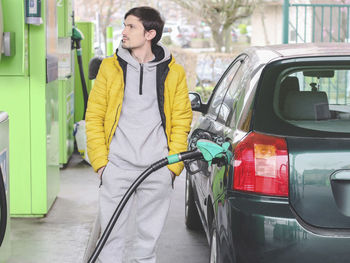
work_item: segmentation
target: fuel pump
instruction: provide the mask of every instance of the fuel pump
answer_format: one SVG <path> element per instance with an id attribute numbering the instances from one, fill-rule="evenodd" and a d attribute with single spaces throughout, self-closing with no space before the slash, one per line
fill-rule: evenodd
<path id="1" fill-rule="evenodd" d="M 79 29 L 74 26 L 73 29 L 72 40 L 73 46 L 76 50 L 77 54 L 77 60 L 79 68 L 81 84 L 82 84 L 83 100 L 84 109 L 83 112 L 83 118 L 79 122 L 75 123 L 74 132 L 77 144 L 78 150 L 83 159 L 89 163 L 89 159 L 87 153 L 85 126 L 85 117 L 88 99 L 88 93 L 83 68 L 82 55 L 82 51 L 81 42 L 84 38 L 83 33 Z"/>
<path id="2" fill-rule="evenodd" d="M 79 65 L 80 79 L 81 79 L 83 95 L 84 103 L 84 109 L 83 120 L 85 120 L 85 115 L 87 104 L 88 99 L 88 95 L 86 83 L 83 69 L 81 41 L 84 39 L 84 35 L 83 34 L 78 28 L 74 26 L 73 29 L 72 39 L 73 47 L 74 48 L 76 49 L 78 65 Z"/>
<path id="3" fill-rule="evenodd" d="M 5 262 L 9 258 L 10 254 L 10 241 L 9 237 L 10 229 L 9 202 L 9 188 L 8 165 L 8 159 L 9 137 L 8 131 L 9 127 L 8 114 L 0 111 L 0 263 Z M 1 57 L 5 47 L 4 43 L 3 20 L 2 4 L 1 0 L 0 1 L 0 64 L 1 62 Z M 9 55 L 8 48 L 7 46 L 6 55 Z M 7 39 L 6 45 L 9 44 Z M 8 39 L 9 34 L 6 34 Z"/>

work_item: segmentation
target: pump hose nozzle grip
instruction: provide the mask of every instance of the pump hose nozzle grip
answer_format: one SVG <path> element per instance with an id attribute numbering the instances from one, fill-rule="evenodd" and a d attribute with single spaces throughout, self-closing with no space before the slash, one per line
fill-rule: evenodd
<path id="1" fill-rule="evenodd" d="M 230 161 L 232 157 L 232 153 L 231 151 L 232 147 L 230 143 L 229 142 L 225 142 L 220 146 L 217 144 L 213 142 L 208 140 L 201 139 L 197 141 L 197 149 L 202 153 L 204 160 L 208 162 L 209 166 L 213 163 L 212 162 L 216 163 L 217 160 L 223 159 L 224 163 L 228 164 Z"/>
<path id="2" fill-rule="evenodd" d="M 198 159 L 203 159 L 203 156 L 201 152 L 197 149 L 190 151 L 182 152 L 178 154 L 171 155 L 167 157 L 168 161 L 168 164 L 171 164 L 186 160 L 193 159 L 200 160 Z"/>

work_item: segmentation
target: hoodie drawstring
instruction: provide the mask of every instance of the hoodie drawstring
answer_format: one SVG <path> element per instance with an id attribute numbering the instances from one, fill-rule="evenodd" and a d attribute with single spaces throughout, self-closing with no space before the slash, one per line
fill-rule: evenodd
<path id="1" fill-rule="evenodd" d="M 140 76 L 139 91 L 139 95 L 142 95 L 142 91 L 143 79 L 143 64 L 140 64 Z"/>

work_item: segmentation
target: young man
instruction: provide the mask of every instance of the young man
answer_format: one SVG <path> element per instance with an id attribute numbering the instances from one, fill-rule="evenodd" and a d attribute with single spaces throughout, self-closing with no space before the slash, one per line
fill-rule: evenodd
<path id="1" fill-rule="evenodd" d="M 135 179 L 152 163 L 166 156 L 187 150 L 187 137 L 192 119 L 191 105 L 189 99 L 184 69 L 176 63 L 168 50 L 158 43 L 161 37 L 164 24 L 158 11 L 149 7 L 138 7 L 128 11 L 123 19 L 125 27 L 122 33 L 123 37 L 120 45 L 113 57 L 104 59 L 101 65 L 93 88 L 89 97 L 86 119 L 87 142 L 89 158 L 94 169 L 100 175 L 101 185 L 99 193 L 99 210 L 101 222 L 101 230 L 103 231 L 123 195 Z M 150 175 L 139 187 L 124 209 L 99 257 L 99 263 L 111 262 L 115 263 L 130 262 L 156 263 L 155 251 L 157 242 L 165 222 L 169 207 L 173 181 L 176 175 L 180 174 L 183 168 L 183 163 L 176 163 L 163 168 Z M 125 239 L 128 234 L 126 230 L 130 212 L 133 206 L 136 212 L 135 221 L 135 229 L 129 261 L 125 257 Z"/>

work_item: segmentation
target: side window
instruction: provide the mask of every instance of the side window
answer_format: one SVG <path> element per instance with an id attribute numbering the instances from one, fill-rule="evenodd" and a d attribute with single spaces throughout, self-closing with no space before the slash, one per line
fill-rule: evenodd
<path id="1" fill-rule="evenodd" d="M 242 59 L 238 59 L 230 65 L 230 66 L 223 77 L 218 84 L 218 85 L 215 89 L 214 93 L 211 98 L 209 104 L 210 102 L 208 109 L 208 114 L 214 116 L 215 119 L 218 114 L 220 109 L 220 107 L 227 90 L 233 79 L 238 69 L 241 64 Z"/>
<path id="2" fill-rule="evenodd" d="M 246 71 L 246 67 L 244 61 L 241 64 L 240 68 L 239 68 L 230 84 L 228 90 L 227 90 L 221 106 L 219 110 L 217 121 L 221 123 L 225 124 L 233 118 L 234 118 L 234 114 L 240 91 L 241 91 L 243 86 L 246 81 L 245 80 L 249 75 Z"/>

